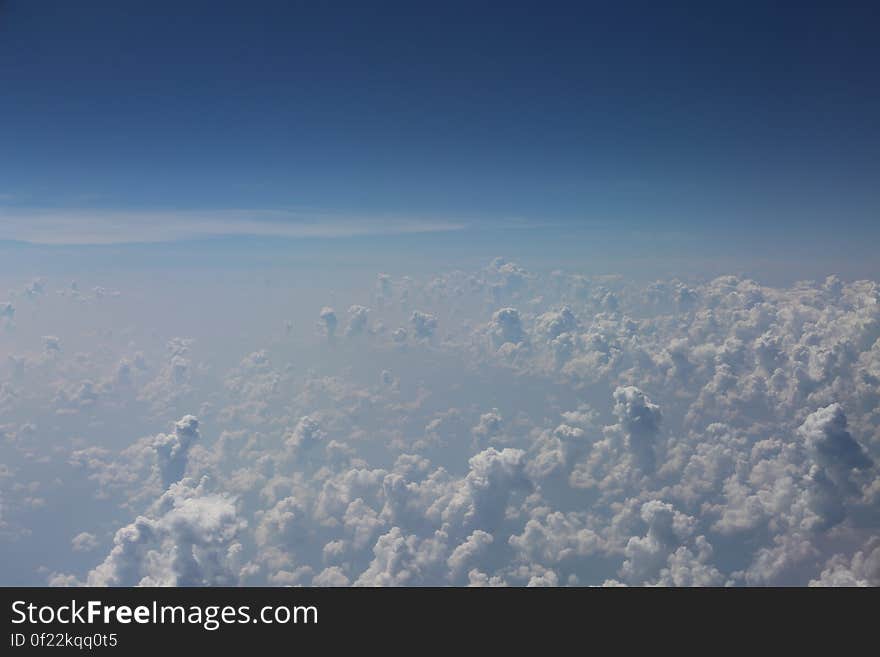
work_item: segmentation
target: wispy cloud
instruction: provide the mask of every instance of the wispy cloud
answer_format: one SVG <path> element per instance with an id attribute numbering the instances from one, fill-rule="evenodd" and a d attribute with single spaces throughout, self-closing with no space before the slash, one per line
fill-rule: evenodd
<path id="1" fill-rule="evenodd" d="M 454 231 L 466 228 L 463 222 L 394 217 L 359 217 L 260 210 L 186 211 L 39 210 L 0 209 L 0 239 L 50 245 L 88 245 L 165 242 L 236 236 L 291 238 L 328 238 Z"/>

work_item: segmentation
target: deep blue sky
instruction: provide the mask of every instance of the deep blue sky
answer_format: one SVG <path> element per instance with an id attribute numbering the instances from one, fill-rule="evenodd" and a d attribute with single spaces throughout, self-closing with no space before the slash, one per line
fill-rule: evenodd
<path id="1" fill-rule="evenodd" d="M 872 236 L 880 203 L 880 43 L 876 8 L 830 3 L 599 3 L 348 3 L 43 0 L 0 0 L 0 205 L 9 208 L 218 209 L 291 208 L 348 214 L 407 214 L 488 222 L 509 217 L 574 225 L 594 222 L 633 227 L 775 226 L 779 231 L 832 230 Z"/>

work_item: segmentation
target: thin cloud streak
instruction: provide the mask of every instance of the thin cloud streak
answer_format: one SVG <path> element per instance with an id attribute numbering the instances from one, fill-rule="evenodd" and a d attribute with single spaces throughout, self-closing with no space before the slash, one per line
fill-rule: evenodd
<path id="1" fill-rule="evenodd" d="M 466 225 L 460 222 L 382 217 L 343 217 L 331 215 L 304 215 L 286 211 L 246 210 L 204 211 L 82 211 L 33 210 L 10 212 L 0 211 L 0 240 L 5 240 L 47 245 L 99 245 L 170 242 L 225 237 L 324 238 L 340 238 L 370 235 L 389 235 L 456 231 L 465 229 Z"/>

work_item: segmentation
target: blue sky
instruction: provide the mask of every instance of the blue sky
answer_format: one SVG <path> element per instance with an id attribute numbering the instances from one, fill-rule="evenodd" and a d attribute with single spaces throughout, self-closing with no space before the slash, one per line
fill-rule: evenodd
<path id="1" fill-rule="evenodd" d="M 631 231 L 700 233 L 705 244 L 743 232 L 752 246 L 782 240 L 812 244 L 832 239 L 842 250 L 877 237 L 880 92 L 876 83 L 880 53 L 871 9 L 866 5 L 813 7 L 798 3 L 692 3 L 660 8 L 654 3 L 410 3 L 186 2 L 62 2 L 8 0 L 0 3 L 0 143 L 0 212 L 6 225 L 0 239 L 35 240 L 27 227 L 48 212 L 66 226 L 77 226 L 85 214 L 100 219 L 82 230 L 87 236 L 111 221 L 138 226 L 129 239 L 138 242 L 159 212 L 177 222 L 216 211 L 233 212 L 258 224 L 264 211 L 282 222 L 416 224 L 416 230 L 455 226 L 504 231 L 512 223 L 555 233 L 601 229 L 622 239 Z M 54 222 L 60 241 L 83 241 Z"/>
<path id="2" fill-rule="evenodd" d="M 727 585 L 880 584 L 880 220 L 880 43 L 876 8 L 843 3 L 722 2 L 359 2 L 96 0 L 0 0 L 0 545 L 0 584 L 190 585 L 411 584 Z"/>

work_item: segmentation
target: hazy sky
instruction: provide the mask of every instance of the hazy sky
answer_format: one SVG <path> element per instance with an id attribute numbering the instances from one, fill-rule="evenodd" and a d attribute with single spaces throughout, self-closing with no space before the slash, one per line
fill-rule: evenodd
<path id="1" fill-rule="evenodd" d="M 215 234 L 293 237 L 467 229 L 459 247 L 486 241 L 485 256 L 500 239 L 507 248 L 543 254 L 557 246 L 568 259 L 665 257 L 667 262 L 727 258 L 747 268 L 762 259 L 788 259 L 807 274 L 875 275 L 877 268 L 867 244 L 878 238 L 880 101 L 875 8 L 837 3 L 694 3 L 662 7 L 656 3 L 429 3 L 171 2 L 61 2 L 0 1 L 0 143 L 0 239 L 56 243 L 180 240 Z"/>

